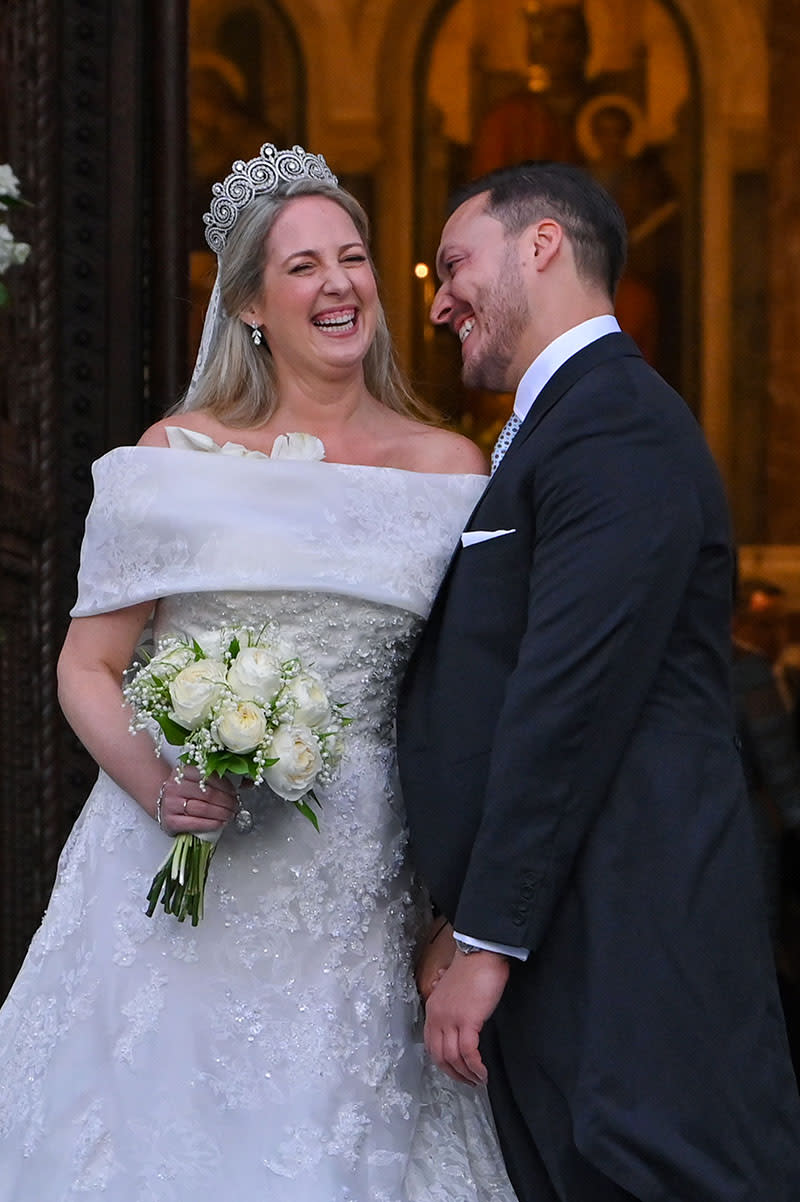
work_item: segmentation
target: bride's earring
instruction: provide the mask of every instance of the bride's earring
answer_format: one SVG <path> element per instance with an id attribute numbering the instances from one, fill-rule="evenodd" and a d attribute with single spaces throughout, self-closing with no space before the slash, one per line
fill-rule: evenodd
<path id="1" fill-rule="evenodd" d="M 261 329 L 256 322 L 250 322 L 252 331 L 251 336 L 254 345 L 258 347 L 262 344 L 263 336 Z"/>

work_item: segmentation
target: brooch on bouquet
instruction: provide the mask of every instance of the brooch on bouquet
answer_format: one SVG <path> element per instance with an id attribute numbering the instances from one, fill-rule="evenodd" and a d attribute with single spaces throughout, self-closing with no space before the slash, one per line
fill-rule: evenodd
<path id="1" fill-rule="evenodd" d="M 318 818 L 311 804 L 320 807 L 313 786 L 331 782 L 343 751 L 343 730 L 351 721 L 343 712 L 341 704 L 331 700 L 322 679 L 286 646 L 272 622 L 258 631 L 248 626 L 212 633 L 202 646 L 195 640 L 168 638 L 148 662 L 134 665 L 123 691 L 133 711 L 131 731 L 144 729 L 154 721 L 169 744 L 182 746 L 178 763 L 195 765 L 204 780 L 213 774 L 234 778 L 236 783 L 266 784 L 275 794 L 291 803 L 319 830 Z M 166 912 L 197 925 L 203 913 L 204 892 L 210 864 L 221 830 L 206 834 L 186 833 L 176 836 L 168 855 L 156 873 L 148 895 L 148 916 L 152 916 L 160 900 Z M 253 814 L 240 806 L 233 822 L 243 834 L 253 828 Z"/>

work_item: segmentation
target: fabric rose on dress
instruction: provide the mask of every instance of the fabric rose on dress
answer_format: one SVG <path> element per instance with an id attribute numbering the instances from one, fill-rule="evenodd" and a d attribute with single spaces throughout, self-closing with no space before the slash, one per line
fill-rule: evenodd
<path id="1" fill-rule="evenodd" d="M 200 432 L 181 427 L 166 427 L 167 442 L 171 449 L 199 451 L 237 457 L 268 460 L 269 456 L 262 452 L 247 448 L 243 445 L 229 441 L 222 445 L 218 444 L 209 436 Z"/>
<path id="2" fill-rule="evenodd" d="M 251 459 L 280 459 L 314 461 L 322 460 L 325 456 L 325 448 L 321 440 L 315 436 L 305 433 L 296 433 L 283 434 L 276 437 L 270 455 L 258 450 L 248 448 L 241 444 L 229 441 L 221 445 L 205 434 L 182 427 L 170 426 L 166 428 L 167 442 L 172 449 L 185 450 L 193 450 Z"/>
<path id="3" fill-rule="evenodd" d="M 323 727 L 329 722 L 331 715 L 330 703 L 321 680 L 315 673 L 301 672 L 290 681 L 286 689 L 286 695 L 294 704 L 294 720 L 296 724 L 309 727 Z"/>
<path id="4" fill-rule="evenodd" d="M 210 659 L 201 659 L 183 668 L 169 684 L 169 692 L 172 705 L 172 717 L 174 721 L 190 730 L 194 730 L 206 721 L 215 703 L 223 693 L 226 674 L 225 666 L 221 661 Z"/>
<path id="5" fill-rule="evenodd" d="M 299 801 L 312 786 L 322 767 L 322 760 L 317 739 L 308 727 L 298 725 L 278 727 L 272 741 L 271 754 L 278 757 L 278 762 L 265 768 L 264 777 L 270 788 L 278 795 L 289 801 Z"/>
<path id="6" fill-rule="evenodd" d="M 252 751 L 264 740 L 267 730 L 266 716 L 263 709 L 253 701 L 243 700 L 237 704 L 224 708 L 214 725 L 216 736 L 227 749 L 238 754 L 244 754 Z"/>
<path id="7" fill-rule="evenodd" d="M 227 683 L 240 698 L 268 705 L 273 701 L 283 682 L 281 664 L 276 656 L 267 648 L 256 646 L 246 646 L 241 649 L 228 670 Z"/>
<path id="8" fill-rule="evenodd" d="M 318 461 L 323 459 L 325 455 L 324 445 L 320 439 L 313 435 L 305 433 L 295 432 L 277 436 L 273 444 L 270 457 L 274 459 L 283 459 L 313 461 Z"/>

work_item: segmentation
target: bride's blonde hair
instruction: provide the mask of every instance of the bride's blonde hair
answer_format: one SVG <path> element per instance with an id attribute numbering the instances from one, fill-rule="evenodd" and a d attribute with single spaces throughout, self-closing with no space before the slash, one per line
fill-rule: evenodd
<path id="1" fill-rule="evenodd" d="M 177 406 L 178 411 L 205 410 L 231 427 L 246 427 L 262 424 L 272 415 L 278 401 L 277 380 L 273 359 L 266 346 L 254 346 L 249 329 L 239 315 L 260 299 L 270 231 L 286 204 L 298 196 L 320 196 L 334 201 L 349 215 L 367 248 L 370 224 L 362 207 L 352 195 L 340 187 L 304 178 L 283 186 L 280 191 L 256 196 L 239 215 L 220 255 L 218 280 L 224 313 L 214 345 L 210 349 L 203 372 Z M 394 411 L 433 424 L 440 420 L 433 409 L 414 395 L 397 361 L 382 305 L 378 302 L 375 336 L 363 363 L 366 388 L 377 400 Z M 378 279 L 370 256 L 370 266 Z"/>

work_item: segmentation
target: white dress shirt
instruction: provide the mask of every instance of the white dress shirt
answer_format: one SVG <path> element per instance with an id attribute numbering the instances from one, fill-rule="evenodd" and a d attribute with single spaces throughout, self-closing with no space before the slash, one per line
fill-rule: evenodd
<path id="1" fill-rule="evenodd" d="M 527 369 L 519 383 L 515 397 L 513 409 L 520 422 L 524 421 L 544 387 L 559 368 L 577 352 L 600 338 L 610 333 L 620 332 L 620 327 L 614 315 L 607 314 L 589 319 L 566 331 L 545 347 Z M 473 946 L 524 960 L 528 959 L 529 949 L 490 942 L 456 932 L 458 939 Z"/>
<path id="2" fill-rule="evenodd" d="M 527 369 L 517 388 L 513 409 L 518 418 L 523 421 L 545 386 L 559 368 L 580 350 L 607 334 L 620 332 L 620 327 L 614 315 L 606 314 L 589 319 L 566 331 L 545 347 Z"/>

